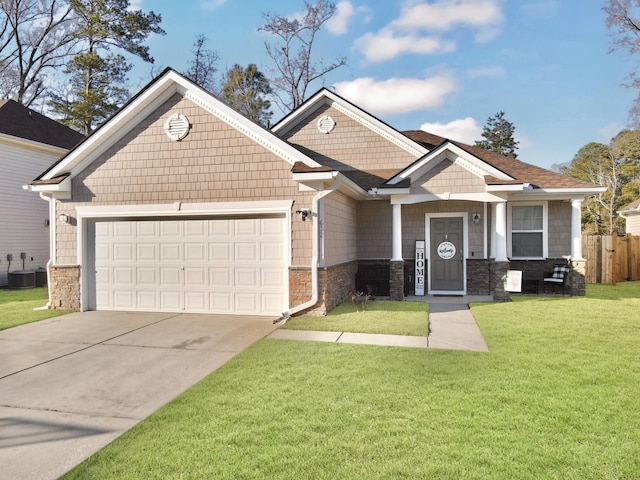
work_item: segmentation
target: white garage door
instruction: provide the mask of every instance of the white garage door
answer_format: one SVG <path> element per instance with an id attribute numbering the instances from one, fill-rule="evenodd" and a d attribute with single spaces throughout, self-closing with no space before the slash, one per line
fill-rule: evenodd
<path id="1" fill-rule="evenodd" d="M 97 310 L 166 311 L 202 313 L 224 313 L 278 315 L 287 308 L 288 292 L 286 223 L 283 217 L 191 219 L 108 221 L 95 221 L 95 305 Z"/>

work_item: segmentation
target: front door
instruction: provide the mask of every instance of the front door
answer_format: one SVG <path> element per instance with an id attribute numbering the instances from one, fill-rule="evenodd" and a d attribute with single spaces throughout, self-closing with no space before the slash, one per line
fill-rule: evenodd
<path id="1" fill-rule="evenodd" d="M 431 217 L 429 221 L 430 259 L 429 264 L 430 268 L 431 292 L 448 293 L 463 293 L 464 287 L 464 255 L 463 248 L 464 244 L 463 217 Z"/>

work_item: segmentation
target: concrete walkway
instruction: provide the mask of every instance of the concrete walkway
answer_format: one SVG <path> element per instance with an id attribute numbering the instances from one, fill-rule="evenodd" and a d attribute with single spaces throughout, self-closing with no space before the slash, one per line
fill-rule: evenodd
<path id="1" fill-rule="evenodd" d="M 489 351 L 485 341 L 468 306 L 468 302 L 491 301 L 490 297 L 409 297 L 406 301 L 429 301 L 429 332 L 428 337 L 372 334 L 363 334 L 343 332 L 310 331 L 279 329 L 273 332 L 268 338 L 291 340 L 300 340 L 387 346 L 394 346 L 418 348 L 428 348 L 485 352 Z"/>
<path id="2" fill-rule="evenodd" d="M 110 442 L 252 344 L 270 333 L 277 327 L 271 318 L 160 313 L 84 312 L 67 315 L 0 331 L 0 479 L 22 480 L 55 479 Z"/>

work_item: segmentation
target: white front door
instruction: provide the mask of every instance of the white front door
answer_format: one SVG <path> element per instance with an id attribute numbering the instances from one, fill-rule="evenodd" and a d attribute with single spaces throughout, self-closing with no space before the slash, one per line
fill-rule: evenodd
<path id="1" fill-rule="evenodd" d="M 96 220 L 90 224 L 89 235 L 94 235 L 93 261 L 95 277 L 91 283 L 90 305 L 97 310 L 167 311 L 174 312 L 277 315 L 288 308 L 288 251 L 286 241 L 286 221 L 281 215 L 253 218 Z"/>

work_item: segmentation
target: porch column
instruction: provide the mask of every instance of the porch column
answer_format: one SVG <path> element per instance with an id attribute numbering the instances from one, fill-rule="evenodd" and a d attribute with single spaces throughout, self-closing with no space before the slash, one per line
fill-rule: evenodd
<path id="1" fill-rule="evenodd" d="M 581 211 L 582 199 L 574 199 L 571 204 L 572 208 L 571 225 L 571 237 L 572 241 L 571 246 L 571 260 L 584 260 L 582 254 L 581 224 Z"/>
<path id="2" fill-rule="evenodd" d="M 495 237 L 495 262 L 508 262 L 507 253 L 507 244 L 506 239 L 507 235 L 506 220 L 506 202 L 500 202 L 495 205 L 495 231 L 494 229 Z"/>
<path id="3" fill-rule="evenodd" d="M 402 239 L 401 216 L 401 204 L 393 204 L 392 207 L 393 218 L 392 231 L 392 256 L 391 261 L 403 261 L 402 248 Z"/>
<path id="4" fill-rule="evenodd" d="M 402 239 L 401 216 L 401 204 L 392 204 L 393 221 L 392 228 L 392 257 L 390 263 L 390 298 L 393 300 L 404 300 L 404 261 L 402 253 Z"/>

